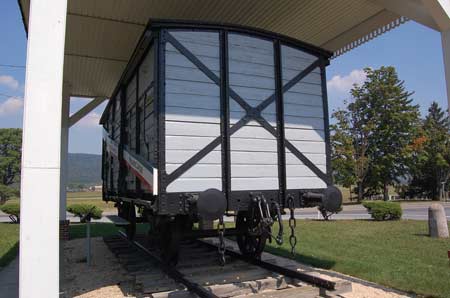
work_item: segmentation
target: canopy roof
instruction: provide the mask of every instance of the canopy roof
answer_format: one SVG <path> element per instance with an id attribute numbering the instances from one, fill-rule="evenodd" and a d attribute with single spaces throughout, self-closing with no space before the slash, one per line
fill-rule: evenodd
<path id="1" fill-rule="evenodd" d="M 337 56 L 403 23 L 406 18 L 387 10 L 377 2 L 368 0 L 342 0 L 338 1 L 320 0 L 243 0 L 135 0 L 131 1 L 121 0 L 70 0 L 68 8 L 65 53 L 64 80 L 71 85 L 71 94 L 75 96 L 96 97 L 110 97 L 135 48 L 138 41 L 147 24 L 149 19 L 168 19 L 219 22 L 248 26 L 285 35 L 333 52 Z M 29 10 L 29 0 L 19 0 L 25 26 L 27 29 Z"/>

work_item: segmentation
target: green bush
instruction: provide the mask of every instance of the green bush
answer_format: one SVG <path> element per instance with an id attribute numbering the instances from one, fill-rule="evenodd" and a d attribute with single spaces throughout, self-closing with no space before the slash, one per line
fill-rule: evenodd
<path id="1" fill-rule="evenodd" d="M 10 203 L 12 204 L 8 204 L 0 206 L 0 210 L 5 213 L 8 214 L 13 222 L 20 222 L 20 205 L 17 203 Z"/>
<path id="2" fill-rule="evenodd" d="M 378 221 L 391 220 L 397 220 L 401 219 L 402 211 L 400 203 L 395 202 L 377 201 L 364 201 L 362 204 L 368 211 L 371 215 L 373 219 Z"/>
<path id="3" fill-rule="evenodd" d="M 73 214 L 81 219 L 85 218 L 89 213 L 91 217 L 93 219 L 100 219 L 102 216 L 102 210 L 96 206 L 91 204 L 72 204 L 74 205 L 70 205 L 67 207 L 67 211 Z"/>

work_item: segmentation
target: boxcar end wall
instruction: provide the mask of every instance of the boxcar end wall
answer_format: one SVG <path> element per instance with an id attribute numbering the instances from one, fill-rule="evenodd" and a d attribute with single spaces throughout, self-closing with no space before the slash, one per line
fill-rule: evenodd
<path id="1" fill-rule="evenodd" d="M 153 23 L 144 35 L 102 117 L 105 130 L 103 160 L 103 178 L 107 199 L 119 196 L 146 199 L 165 198 L 162 208 L 178 212 L 182 194 L 197 194 L 213 187 L 221 191 L 228 197 L 228 210 L 238 210 L 240 204 L 245 204 L 250 192 L 263 192 L 270 200 L 283 201 L 288 194 L 298 198 L 300 191 L 325 189 L 331 182 L 330 174 L 328 116 L 325 69 L 331 54 L 320 49 L 270 33 L 232 27 L 171 23 Z"/>

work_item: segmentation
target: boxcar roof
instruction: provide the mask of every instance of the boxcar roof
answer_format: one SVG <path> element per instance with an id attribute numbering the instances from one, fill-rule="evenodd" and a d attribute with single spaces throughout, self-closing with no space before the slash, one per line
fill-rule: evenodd
<path id="1" fill-rule="evenodd" d="M 131 1 L 115 0 L 77 0 L 68 2 L 68 10 L 65 51 L 64 80 L 71 85 L 72 96 L 97 97 L 110 97 L 130 58 L 142 33 L 146 27 L 148 19 L 178 19 L 198 21 L 223 22 L 262 29 L 291 37 L 330 51 L 338 55 L 363 43 L 382 33 L 391 29 L 402 23 L 406 19 L 386 9 L 388 1 L 352 0 L 331 1 L 327 0 L 249 0 L 245 1 L 237 0 L 222 1 L 218 0 L 135 0 Z M 26 29 L 28 22 L 30 0 L 18 0 Z"/>

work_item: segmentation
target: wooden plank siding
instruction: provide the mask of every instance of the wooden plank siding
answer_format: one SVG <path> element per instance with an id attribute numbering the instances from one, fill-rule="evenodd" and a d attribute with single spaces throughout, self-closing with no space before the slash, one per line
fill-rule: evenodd
<path id="1" fill-rule="evenodd" d="M 156 147 L 157 142 L 156 135 L 156 129 L 153 104 L 154 94 L 153 82 L 154 78 L 154 51 L 151 47 L 136 70 L 136 74 L 132 76 L 125 88 L 125 105 L 126 109 L 125 116 L 125 138 L 124 145 L 130 152 L 138 155 L 152 164 L 154 164 Z M 137 192 L 138 178 L 128 168 L 125 173 L 125 186 L 127 192 Z M 116 119 L 120 119 L 120 105 L 118 108 L 120 101 L 118 100 L 116 106 Z M 118 179 L 118 170 L 114 175 L 115 179 Z M 143 188 L 143 192 L 150 192 L 149 189 Z M 140 128 L 140 134 L 137 135 L 138 124 Z M 118 139 L 114 138 L 119 143 L 120 135 Z M 120 125 L 120 120 L 115 121 Z M 119 165 L 118 161 L 113 164 Z M 118 134 L 121 131 L 117 130 Z"/>
<path id="2" fill-rule="evenodd" d="M 125 92 L 126 119 L 125 134 L 126 134 L 125 145 L 127 149 L 134 153 L 136 152 L 136 129 L 137 95 L 137 75 L 134 75 L 131 80 L 126 87 Z M 127 169 L 125 176 L 126 190 L 132 192 L 136 191 L 136 176 L 132 172 Z"/>
<path id="3" fill-rule="evenodd" d="M 157 141 L 156 132 L 157 128 L 155 119 L 154 102 L 155 97 L 154 94 L 154 58 L 154 47 L 151 47 L 148 52 L 144 57 L 142 62 L 139 67 L 138 99 L 138 105 L 140 114 L 139 119 L 140 119 L 139 154 L 144 160 L 149 161 L 152 165 L 156 165 L 156 159 Z M 142 192 L 151 192 L 147 189 L 143 188 Z"/>
<path id="4" fill-rule="evenodd" d="M 112 99 L 113 103 L 112 107 L 113 111 L 112 116 L 112 130 L 111 135 L 113 140 L 118 144 L 120 143 L 120 121 L 121 117 L 120 96 L 120 91 L 118 96 Z M 112 192 L 118 192 L 118 181 L 120 166 L 119 160 L 117 156 L 112 156 L 111 159 L 112 166 L 111 167 Z"/>
<path id="5" fill-rule="evenodd" d="M 314 154 L 314 160 L 310 159 L 320 170 L 326 173 L 326 154 L 323 105 L 322 97 L 320 68 L 316 68 L 313 72 L 306 76 L 305 78 L 283 94 L 284 104 L 285 132 L 285 139 L 290 142 L 301 152 Z M 326 183 L 319 178 L 306 167 L 298 168 L 303 163 L 297 159 L 286 159 L 286 183 L 287 189 L 310 188 L 322 188 L 326 187 Z M 282 73 L 283 85 L 288 82 L 302 70 L 317 60 L 317 57 L 305 53 L 299 50 L 286 46 L 281 46 Z M 286 156 L 293 154 L 286 148 Z"/>
<path id="6" fill-rule="evenodd" d="M 196 153 L 220 135 L 220 88 L 191 62 L 169 43 L 166 44 L 165 89 L 166 133 L 165 137 L 166 151 L 166 171 L 169 175 Z M 220 153 L 221 144 L 177 179 L 168 185 L 167 192 L 201 191 L 211 188 L 222 189 L 222 169 Z M 215 32 L 204 32 L 174 31 L 170 33 L 185 47 L 190 51 L 217 76 L 220 77 L 219 44 L 219 34 Z"/>
<path id="7" fill-rule="evenodd" d="M 275 67 L 273 41 L 237 34 L 229 34 L 229 81 L 230 87 L 250 105 L 255 107 L 275 93 Z M 231 136 L 230 140 L 231 160 L 231 190 L 269 190 L 278 188 L 278 166 L 270 164 L 262 159 L 259 163 L 236 165 L 234 163 L 235 152 L 247 152 L 257 156 L 261 153 L 273 153 L 276 161 L 277 151 L 277 139 L 255 121 L 252 121 Z M 234 100 L 230 98 L 230 125 L 232 126 L 247 114 Z M 262 111 L 262 115 L 275 129 L 276 125 L 276 117 L 275 102 Z M 241 73 L 243 67 L 239 64 L 246 60 L 246 73 Z"/>
<path id="8" fill-rule="evenodd" d="M 220 88 L 171 44 L 166 43 L 165 85 L 166 119 L 165 127 L 166 161 L 166 172 L 170 174 L 220 135 Z M 284 103 L 285 137 L 321 170 L 326 172 L 325 132 L 324 127 L 320 70 L 316 68 L 283 95 Z M 251 121 L 230 137 L 231 181 L 231 190 L 278 190 L 277 141 L 275 137 L 255 121 Z M 272 41 L 240 34 L 229 33 L 228 38 L 229 87 L 254 108 L 275 93 L 275 64 L 274 49 Z M 222 189 L 221 147 L 219 145 L 168 186 L 167 192 L 178 192 L 201 191 L 211 188 Z M 218 77 L 220 76 L 219 45 L 219 34 L 214 32 L 173 31 L 169 33 L 175 38 Z M 325 187 L 324 183 L 294 155 L 286 149 L 287 188 L 296 189 Z M 284 85 L 318 58 L 293 48 L 282 46 L 282 81 Z M 230 118 L 230 128 L 247 114 L 238 103 L 231 98 L 229 102 Z M 274 101 L 260 113 L 272 127 L 276 129 L 276 106 Z"/>

